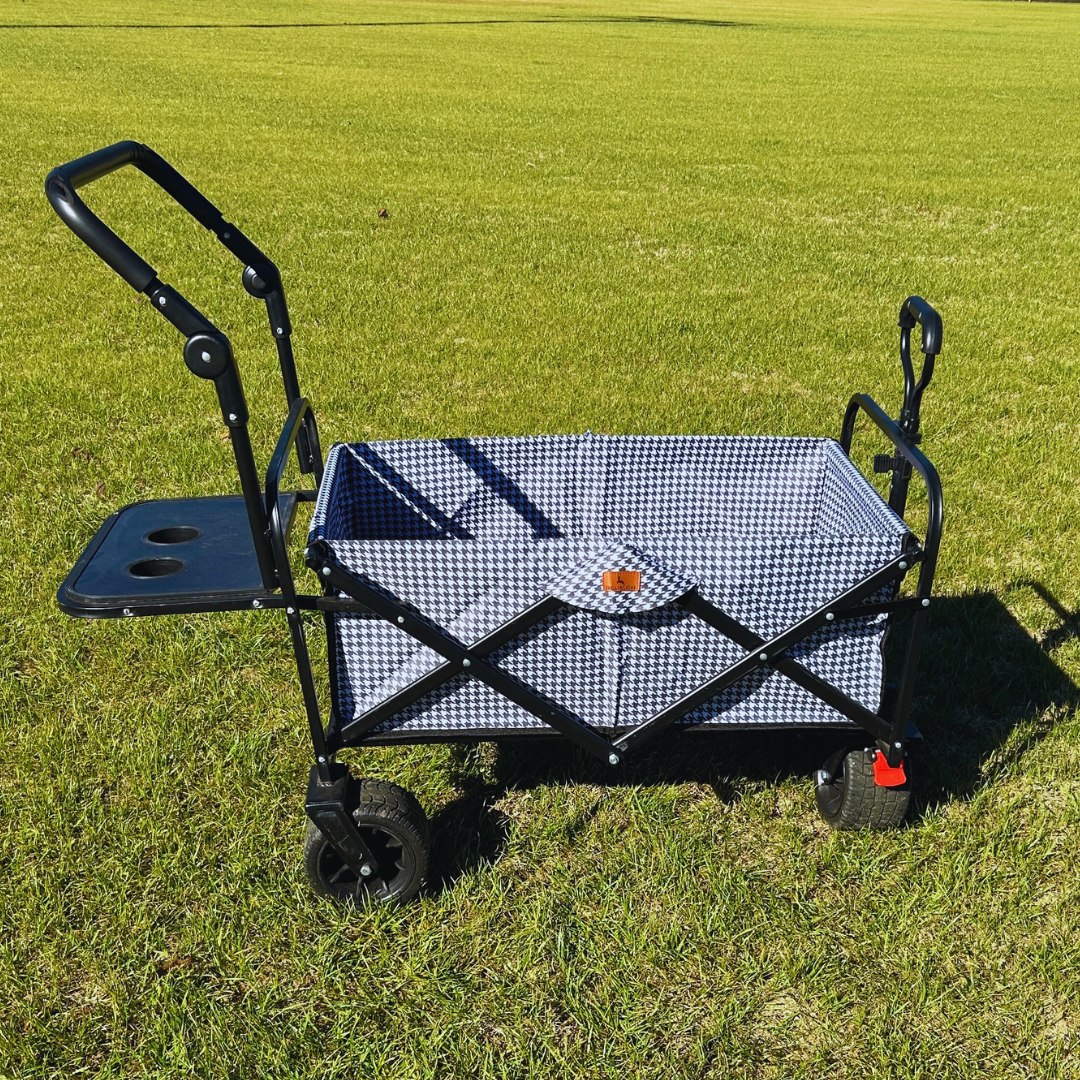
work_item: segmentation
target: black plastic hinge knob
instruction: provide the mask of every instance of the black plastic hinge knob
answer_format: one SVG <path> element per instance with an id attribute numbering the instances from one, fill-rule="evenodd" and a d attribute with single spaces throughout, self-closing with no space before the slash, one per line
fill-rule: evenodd
<path id="1" fill-rule="evenodd" d="M 245 290 L 254 297 L 265 300 L 268 295 L 280 287 L 280 279 L 276 267 L 268 262 L 259 262 L 245 267 L 242 279 Z"/>
<path id="2" fill-rule="evenodd" d="M 184 362 L 192 373 L 201 378 L 217 379 L 231 367 L 233 361 L 230 344 L 223 334 L 200 334 L 191 335 L 184 344 Z"/>

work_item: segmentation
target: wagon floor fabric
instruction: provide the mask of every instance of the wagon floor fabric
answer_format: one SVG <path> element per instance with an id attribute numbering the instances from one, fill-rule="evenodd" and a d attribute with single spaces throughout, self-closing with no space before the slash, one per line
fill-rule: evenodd
<path id="1" fill-rule="evenodd" d="M 339 443 L 329 453 L 310 537 L 327 541 L 343 566 L 429 618 L 468 645 L 551 594 L 571 604 L 491 656 L 492 661 L 589 724 L 611 731 L 638 724 L 719 672 L 743 653 L 723 635 L 672 603 L 690 587 L 764 638 L 771 637 L 897 556 L 907 529 L 832 439 L 713 436 L 604 436 L 590 435 Z M 329 618 L 334 709 L 340 723 L 359 717 L 442 662 L 440 657 L 392 625 L 365 615 L 337 614 Z M 544 728 L 543 722 L 473 679 L 461 675 L 381 724 L 377 733 L 424 734 Z M 881 701 L 883 620 L 881 616 L 835 622 L 790 650 L 793 657 L 871 710 Z M 772 670 L 748 676 L 688 716 L 682 723 L 717 725 L 848 725 L 842 715 Z M 638 592 L 604 592 L 603 571 L 638 570 Z"/>

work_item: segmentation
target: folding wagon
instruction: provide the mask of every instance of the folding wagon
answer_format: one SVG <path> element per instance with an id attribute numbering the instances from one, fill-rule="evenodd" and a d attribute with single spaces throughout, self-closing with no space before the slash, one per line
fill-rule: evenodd
<path id="1" fill-rule="evenodd" d="M 405 901 L 421 888 L 430 858 L 427 821 L 415 798 L 394 784 L 354 778 L 335 755 L 344 748 L 379 744 L 563 736 L 614 768 L 646 740 L 672 728 L 688 734 L 732 729 L 830 727 L 861 729 L 873 740 L 868 748 L 837 752 L 816 774 L 816 804 L 834 828 L 882 828 L 899 823 L 908 808 L 908 716 L 942 528 L 942 494 L 936 471 L 918 447 L 920 406 L 943 338 L 940 316 L 918 296 L 904 300 L 899 319 L 905 397 L 895 422 L 866 394 L 852 396 L 839 438 L 565 435 L 334 444 L 323 462 L 314 413 L 299 391 L 287 308 L 277 269 L 250 240 L 154 151 L 136 142 L 122 142 L 59 167 L 46 178 L 47 198 L 66 225 L 185 336 L 184 361 L 193 374 L 214 384 L 238 468 L 242 495 L 147 501 L 124 507 L 102 525 L 58 591 L 59 604 L 71 616 L 105 618 L 248 609 L 285 611 L 315 755 L 306 796 L 305 868 L 316 893 L 350 901 Z M 247 405 L 229 340 L 85 206 L 75 189 L 130 163 L 156 182 L 241 260 L 246 292 L 265 302 L 290 409 L 262 486 L 249 442 Z M 895 453 L 875 458 L 875 471 L 892 473 L 887 503 L 848 458 L 860 411 L 891 441 Z M 328 642 L 332 704 L 324 724 L 305 640 L 304 611 L 322 612 Z M 322 589 L 300 594 L 286 545 L 299 502 L 315 503 L 305 557 Z M 902 614 L 907 616 L 906 654 L 895 686 L 885 682 L 884 639 Z M 921 542 L 903 519 L 913 470 L 927 485 L 928 524 Z M 311 490 L 282 491 L 284 470 L 294 451 Z M 909 341 L 918 322 L 925 362 L 916 382 Z M 900 597 L 903 578 L 918 565 L 915 595 Z"/>

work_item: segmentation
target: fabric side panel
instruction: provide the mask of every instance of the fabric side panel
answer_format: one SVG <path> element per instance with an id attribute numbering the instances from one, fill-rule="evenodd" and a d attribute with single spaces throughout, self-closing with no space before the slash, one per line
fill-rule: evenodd
<path id="1" fill-rule="evenodd" d="M 735 535 L 762 536 L 811 533 L 821 479 L 825 439 L 662 436 L 614 436 L 605 438 L 607 459 L 600 534 L 627 539 L 662 534 L 696 537 Z"/>
<path id="2" fill-rule="evenodd" d="M 611 727 L 614 722 L 614 692 L 605 666 L 610 662 L 610 648 L 604 640 L 612 631 L 601 618 L 590 613 L 563 609 L 491 656 L 492 662 L 550 700 L 564 707 L 574 717 L 596 727 Z M 418 733 L 466 731 L 472 728 L 508 730 L 543 729 L 546 723 L 476 680 L 459 675 L 439 689 L 427 695 L 376 729 L 380 733 L 408 731 Z"/>
<path id="3" fill-rule="evenodd" d="M 888 505 L 880 494 L 844 453 L 839 444 L 830 441 L 826 448 L 824 474 L 814 531 L 820 535 L 843 536 L 901 536 L 908 532 L 906 524 Z"/>

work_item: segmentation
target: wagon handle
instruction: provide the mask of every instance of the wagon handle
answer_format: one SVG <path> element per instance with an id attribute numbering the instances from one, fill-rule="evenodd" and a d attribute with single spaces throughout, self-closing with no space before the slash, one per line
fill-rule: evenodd
<path id="1" fill-rule="evenodd" d="M 213 381 L 234 454 L 263 585 L 269 592 L 277 588 L 277 574 L 269 541 L 259 482 L 247 426 L 249 415 L 240 377 L 229 339 L 177 291 L 159 280 L 155 271 L 88 208 L 75 189 L 131 163 L 156 182 L 203 225 L 214 230 L 233 252 L 254 256 L 256 264 L 261 252 L 223 219 L 219 211 L 163 159 L 143 144 L 127 141 L 107 147 L 52 170 L 45 181 L 46 196 L 62 221 L 133 288 L 149 297 L 153 307 L 185 336 L 184 361 L 194 375 Z"/>
<path id="2" fill-rule="evenodd" d="M 134 289 L 151 297 L 160 285 L 155 270 L 86 206 L 75 190 L 126 165 L 133 165 L 157 184 L 216 237 L 245 267 L 242 284 L 249 294 L 264 301 L 275 342 L 289 408 L 300 398 L 291 340 L 291 326 L 279 272 L 269 258 L 168 162 L 146 145 L 128 139 L 55 168 L 46 178 L 46 193 L 55 211 L 68 227 Z M 177 307 L 156 304 L 157 309 L 189 338 L 194 315 L 203 321 L 199 328 L 202 333 L 218 333 L 212 325 L 184 300 L 182 313 Z M 308 474 L 314 468 L 304 432 L 298 445 L 301 470 Z"/>
<path id="3" fill-rule="evenodd" d="M 917 603 L 912 619 L 905 659 L 893 706 L 892 727 L 888 743 L 878 742 L 890 764 L 898 765 L 913 695 L 914 683 L 932 591 L 943 526 L 943 495 L 939 476 L 935 468 L 915 444 L 872 398 L 864 394 L 855 394 L 851 399 L 845 414 L 840 443 L 845 453 L 849 455 L 856 421 L 862 411 L 892 443 L 896 450 L 898 467 L 894 468 L 889 504 L 900 517 L 904 518 L 909 480 L 913 469 L 921 476 L 927 490 L 928 516 L 915 595 Z M 940 323 L 937 341 L 940 345 Z"/>
<path id="4" fill-rule="evenodd" d="M 910 438 L 918 435 L 922 395 L 932 379 L 935 361 L 942 344 L 942 321 L 940 316 L 929 303 L 920 297 L 912 295 L 906 299 L 900 309 L 898 323 L 901 329 L 900 350 L 905 382 L 904 397 L 899 422 L 900 429 Z M 917 323 L 922 325 L 921 350 L 924 354 L 924 362 L 921 376 L 916 383 L 910 350 L 911 332 Z"/>

